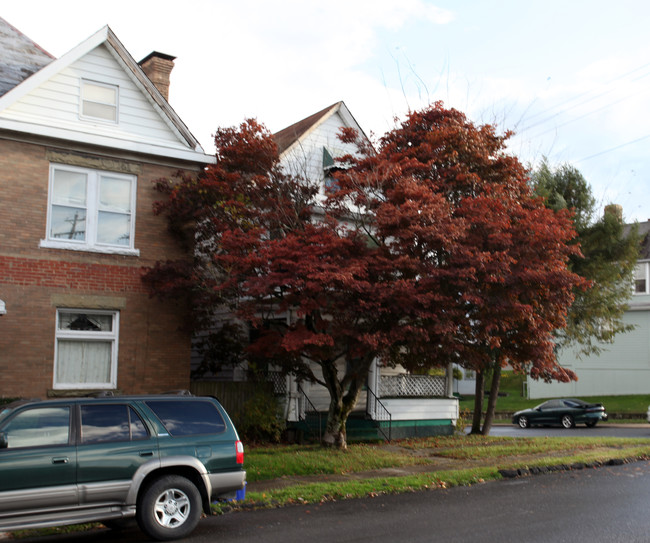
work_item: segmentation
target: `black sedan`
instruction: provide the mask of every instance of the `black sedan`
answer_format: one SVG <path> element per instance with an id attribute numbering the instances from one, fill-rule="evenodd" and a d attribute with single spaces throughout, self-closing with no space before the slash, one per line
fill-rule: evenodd
<path id="1" fill-rule="evenodd" d="M 584 423 L 588 427 L 594 427 L 600 420 L 605 421 L 609 418 L 601 403 L 587 403 L 578 399 L 554 399 L 545 402 L 533 408 L 516 412 L 513 416 L 512 422 L 522 428 L 527 428 L 536 425 L 560 425 L 566 428 L 572 428 L 577 424 Z"/>

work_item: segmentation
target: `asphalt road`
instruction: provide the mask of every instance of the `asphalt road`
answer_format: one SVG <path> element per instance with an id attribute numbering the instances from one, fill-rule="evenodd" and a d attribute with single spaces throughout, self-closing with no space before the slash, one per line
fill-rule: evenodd
<path id="1" fill-rule="evenodd" d="M 583 425 L 577 426 L 571 429 L 567 429 L 556 427 L 536 427 L 525 429 L 521 429 L 517 426 L 513 425 L 497 425 L 492 427 L 490 434 L 492 436 L 525 437 L 564 437 L 568 436 L 583 437 L 609 437 L 650 438 L 650 424 L 629 424 L 601 423 L 593 428 L 588 428 Z"/>
<path id="2" fill-rule="evenodd" d="M 647 543 L 650 537 L 650 462 L 638 462 L 625 465 L 556 473 L 486 483 L 473 486 L 327 503 L 321 505 L 295 506 L 272 510 L 248 511 L 203 519 L 192 536 L 184 541 L 190 543 L 248 543 L 257 541 L 261 543 L 390 542 L 429 543 L 433 541 L 487 543 L 499 542 L 536 543 L 619 543 Z M 22 542 L 124 543 L 147 540 L 136 529 L 117 534 L 104 529 L 90 534 L 70 535 L 30 539 Z"/>

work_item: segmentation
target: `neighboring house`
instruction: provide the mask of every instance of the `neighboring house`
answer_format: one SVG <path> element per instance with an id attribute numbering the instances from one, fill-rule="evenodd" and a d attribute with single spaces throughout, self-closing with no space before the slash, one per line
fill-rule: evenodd
<path id="1" fill-rule="evenodd" d="M 289 174 L 320 183 L 320 195 L 324 196 L 326 187 L 332 182 L 331 172 L 341 166 L 336 160 L 346 155 L 354 155 L 357 150 L 354 144 L 344 143 L 338 137 L 341 128 L 352 128 L 356 130 L 360 138 L 367 140 L 366 136 L 342 100 L 274 134 L 274 138 L 277 144 L 283 169 Z"/>
<path id="2" fill-rule="evenodd" d="M 402 437 L 421 435 L 452 434 L 458 415 L 458 400 L 453 397 L 451 374 L 451 366 L 444 376 L 409 375 L 403 369 L 386 367 L 377 361 L 371 370 L 366 388 L 357 404 L 356 413 L 348 420 L 348 435 L 353 438 L 363 432 L 364 437 L 378 437 L 377 428 L 383 436 Z M 338 102 L 274 134 L 279 149 L 282 166 L 286 172 L 320 183 L 322 197 L 332 169 L 340 166 L 336 159 L 356 152 L 355 145 L 342 143 L 337 136 L 342 127 L 356 129 L 360 137 L 367 138 L 343 102 Z M 299 424 L 305 421 L 310 411 L 312 420 L 315 413 L 326 413 L 329 406 L 329 393 L 325 387 L 307 382 L 298 383 L 290 378 L 283 380 L 276 375 L 274 381 L 276 390 L 284 395 L 285 418 L 290 424 Z"/>
<path id="3" fill-rule="evenodd" d="M 166 100 L 173 57 L 154 52 L 137 64 L 109 28 L 105 27 L 57 60 L 0 17 L 0 316 L 0 397 L 63 395 L 118 389 L 128 393 L 158 392 L 189 387 L 190 335 L 181 329 L 185 309 L 151 298 L 141 279 L 144 269 L 157 261 L 180 257 L 177 245 L 169 236 L 165 219 L 153 215 L 152 206 L 157 197 L 152 181 L 172 176 L 177 171 L 197 172 L 211 160 Z"/>
<path id="4" fill-rule="evenodd" d="M 562 366 L 575 372 L 579 380 L 567 383 L 546 383 L 528 378 L 527 383 L 529 398 L 568 397 L 582 397 L 605 395 L 650 394 L 650 221 L 637 224 L 641 242 L 639 259 L 637 263 L 633 294 L 623 318 L 623 323 L 635 326 L 632 331 L 616 335 L 612 343 L 598 345 L 603 349 L 599 355 L 579 356 L 576 350 L 567 349 L 560 352 L 559 361 Z"/>

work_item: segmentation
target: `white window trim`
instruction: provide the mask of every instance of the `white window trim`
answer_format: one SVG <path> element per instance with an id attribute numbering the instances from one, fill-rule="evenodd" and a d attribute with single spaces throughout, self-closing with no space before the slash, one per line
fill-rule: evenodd
<path id="1" fill-rule="evenodd" d="M 55 346 L 53 380 L 53 389 L 58 390 L 93 389 L 113 389 L 117 388 L 117 376 L 119 333 L 119 311 L 114 311 L 87 309 L 79 309 L 59 308 L 56 313 L 55 332 Z M 111 340 L 111 358 L 110 383 L 57 383 L 58 363 L 58 345 L 60 339 L 88 341 L 96 340 L 101 341 Z M 63 313 L 87 313 L 109 315 L 113 316 L 113 324 L 111 332 L 73 331 L 59 329 L 59 316 Z"/>
<path id="2" fill-rule="evenodd" d="M 645 292 L 636 292 L 636 274 L 632 287 L 634 296 L 642 296 L 650 294 L 650 261 L 646 260 L 642 261 L 637 261 L 637 265 L 643 265 L 645 272 Z"/>
<path id="3" fill-rule="evenodd" d="M 133 256 L 140 256 L 140 251 L 134 248 L 136 215 L 137 176 L 129 174 L 51 163 L 49 171 L 48 206 L 45 238 L 40 241 L 39 247 L 48 248 Z M 89 176 L 87 196 L 87 235 L 85 241 L 75 240 L 63 240 L 50 238 L 51 228 L 53 187 L 55 170 L 65 170 L 83 173 Z M 103 174 L 131 180 L 130 246 L 102 244 L 90 239 L 96 236 L 99 207 L 99 192 L 98 188 L 99 178 Z"/>
<path id="4" fill-rule="evenodd" d="M 92 80 L 84 79 L 80 79 L 79 96 L 79 118 L 83 120 L 97 122 L 105 123 L 113 125 L 119 124 L 119 86 Z M 89 115 L 84 115 L 83 110 L 84 102 L 88 102 L 93 103 L 112 106 L 114 105 L 101 102 L 97 102 L 89 100 L 84 100 L 83 95 L 83 89 L 86 84 L 93 85 L 100 87 L 109 88 L 115 90 L 115 120 L 106 119 L 101 117 L 97 117 Z"/>

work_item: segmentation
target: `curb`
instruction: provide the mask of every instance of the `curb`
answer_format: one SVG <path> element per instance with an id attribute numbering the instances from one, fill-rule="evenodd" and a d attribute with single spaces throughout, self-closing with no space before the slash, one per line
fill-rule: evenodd
<path id="1" fill-rule="evenodd" d="M 594 469 L 606 466 L 617 466 L 640 461 L 647 461 L 649 457 L 644 456 L 623 459 L 617 458 L 602 462 L 598 461 L 589 463 L 584 463 L 562 464 L 529 468 L 507 469 L 498 470 L 498 472 L 504 479 L 509 479 L 528 476 L 545 474 L 553 472 L 578 470 L 589 469 Z"/>

